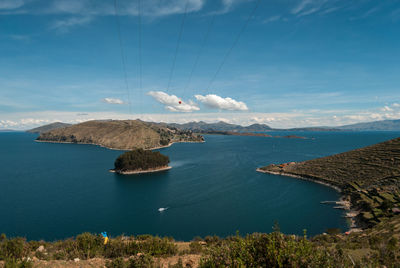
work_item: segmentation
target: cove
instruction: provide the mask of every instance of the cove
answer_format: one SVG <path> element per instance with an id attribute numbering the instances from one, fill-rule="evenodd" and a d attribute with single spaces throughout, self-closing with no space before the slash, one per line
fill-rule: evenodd
<path id="1" fill-rule="evenodd" d="M 124 234 L 128 235 L 149 234 L 173 237 L 178 240 L 189 240 L 197 236 L 217 235 L 224 236 L 233 235 L 238 231 L 242 234 L 257 232 L 271 232 L 274 221 L 278 221 L 282 232 L 302 235 L 304 228 L 310 236 L 321 233 L 328 228 L 347 229 L 347 224 L 342 212 L 319 202 L 328 200 L 337 200 L 341 195 L 331 188 L 311 182 L 292 178 L 258 173 L 256 168 L 272 163 L 307 160 L 373 144 L 399 136 L 399 132 L 323 132 L 285 133 L 274 132 L 273 135 L 294 135 L 305 136 L 310 139 L 294 139 L 236 136 L 205 135 L 206 143 L 181 143 L 159 150 L 170 157 L 172 169 L 164 172 L 127 176 L 108 172 L 117 156 L 123 152 L 90 145 L 43 143 L 34 142 L 36 135 L 22 132 L 0 133 L 0 161 L 2 169 L 0 176 L 0 232 L 12 237 L 21 236 L 31 239 L 55 240 L 70 237 L 86 231 L 97 233 L 105 231 L 114 236 Z M 162 211 L 158 208 L 169 208 Z"/>

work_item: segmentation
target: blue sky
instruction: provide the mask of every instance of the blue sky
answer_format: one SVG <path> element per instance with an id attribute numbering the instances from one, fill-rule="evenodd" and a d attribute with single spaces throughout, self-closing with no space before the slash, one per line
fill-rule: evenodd
<path id="1" fill-rule="evenodd" d="M 400 33 L 400 2 L 392 0 L 383 1 L 369 0 L 350 1 L 328 0 L 141 0 L 141 28 L 139 24 L 138 0 L 116 0 L 121 40 L 119 39 L 114 0 L 0 0 L 0 128 L 22 129 L 56 121 L 79 122 L 91 119 L 115 119 L 138 118 L 155 121 L 184 122 L 197 120 L 214 121 L 220 120 L 242 124 L 263 123 L 276 127 L 332 125 L 400 118 Z"/>

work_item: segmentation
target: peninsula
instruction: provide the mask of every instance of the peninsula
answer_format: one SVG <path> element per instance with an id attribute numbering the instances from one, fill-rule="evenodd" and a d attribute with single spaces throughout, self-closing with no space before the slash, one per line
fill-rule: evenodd
<path id="1" fill-rule="evenodd" d="M 355 217 L 355 221 L 359 227 L 367 228 L 374 226 L 380 222 L 395 215 L 400 213 L 400 138 L 391 140 L 370 146 L 330 156 L 297 163 L 294 162 L 281 164 L 277 165 L 273 164 L 257 169 L 257 171 L 273 174 L 297 177 L 325 184 L 332 186 L 341 191 L 343 195 L 341 205 L 349 204 L 352 211 L 347 215 Z"/>
<path id="2" fill-rule="evenodd" d="M 169 157 L 164 155 L 159 152 L 155 152 L 141 149 L 137 149 L 132 151 L 126 152 L 119 156 L 116 160 L 114 164 L 114 169 L 110 170 L 111 172 L 115 172 L 119 174 L 123 174 L 125 175 L 145 173 L 155 172 L 167 170 L 171 168 L 168 164 L 170 163 Z"/>
<path id="3" fill-rule="evenodd" d="M 71 126 L 54 129 L 41 133 L 36 140 L 42 142 L 73 143 L 98 145 L 112 149 L 131 150 L 141 148 L 146 150 L 170 146 L 172 144 L 178 142 L 204 142 L 204 138 L 200 135 L 195 134 L 189 130 L 182 130 L 172 127 L 168 127 L 161 124 L 145 122 L 140 120 L 106 120 L 102 121 L 94 120 L 72 125 Z"/>

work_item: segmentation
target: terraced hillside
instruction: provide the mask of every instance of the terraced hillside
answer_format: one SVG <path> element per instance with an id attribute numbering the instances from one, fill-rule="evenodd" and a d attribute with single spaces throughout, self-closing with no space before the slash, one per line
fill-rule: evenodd
<path id="1" fill-rule="evenodd" d="M 48 142 L 64 142 L 75 143 L 94 144 L 103 146 L 109 148 L 126 150 L 130 150 L 139 148 L 146 149 L 151 149 L 169 145 L 175 142 L 203 142 L 203 136 L 193 134 L 191 131 L 184 131 L 174 128 L 170 128 L 157 124 L 145 122 L 138 120 L 110 120 L 108 121 L 89 121 L 64 128 L 55 129 L 47 132 L 41 133 L 37 140 Z"/>
<path id="2" fill-rule="evenodd" d="M 400 202 L 400 138 L 396 138 L 385 142 L 339 154 L 307 161 L 296 163 L 286 163 L 278 165 L 273 164 L 259 169 L 259 171 L 275 174 L 289 175 L 293 175 L 314 180 L 336 186 L 343 190 L 344 195 L 351 200 L 351 204 L 356 210 L 360 211 L 358 218 L 362 226 L 370 226 L 376 224 L 383 218 L 390 217 L 399 212 Z"/>

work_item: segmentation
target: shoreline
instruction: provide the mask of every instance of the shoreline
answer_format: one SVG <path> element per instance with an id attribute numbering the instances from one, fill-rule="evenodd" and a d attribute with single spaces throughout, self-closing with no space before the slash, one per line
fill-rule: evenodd
<path id="1" fill-rule="evenodd" d="M 270 174 L 275 175 L 290 177 L 307 181 L 309 181 L 323 185 L 335 189 L 338 193 L 342 193 L 338 201 L 336 201 L 336 204 L 342 204 L 346 201 L 346 205 L 342 207 L 346 212 L 344 217 L 350 220 L 349 230 L 345 233 L 359 232 L 363 230 L 357 226 L 356 223 L 356 218 L 357 216 L 360 212 L 352 209 L 351 202 L 352 201 L 347 199 L 350 197 L 342 194 L 343 192 L 341 188 L 337 186 L 330 184 L 320 180 L 317 178 L 312 178 L 295 174 L 279 171 L 280 172 L 264 170 L 260 168 L 257 168 L 256 171 L 262 173 Z"/>
<path id="2" fill-rule="evenodd" d="M 313 182 L 327 186 L 336 190 L 337 192 L 342 193 L 342 189 L 339 187 L 329 183 L 321 181 L 317 179 L 316 179 L 295 174 L 283 172 L 270 171 L 264 170 L 260 168 L 257 168 L 256 171 L 258 172 L 265 173 L 269 174 L 276 175 L 291 177 L 300 179 Z"/>
<path id="3" fill-rule="evenodd" d="M 93 143 L 73 142 L 54 141 L 48 140 L 39 140 L 35 139 L 34 141 L 36 142 L 51 143 L 68 144 L 72 144 L 91 145 L 98 146 L 104 148 L 112 150 L 123 151 L 127 151 L 134 150 L 131 148 L 125 148 L 125 149 L 109 147 L 99 144 Z M 167 148 L 171 146 L 175 143 L 203 143 L 206 141 L 202 140 L 204 141 L 177 141 L 169 143 L 168 145 L 155 147 L 153 148 L 148 148 L 142 150 L 154 150 L 158 149 Z"/>
<path id="4" fill-rule="evenodd" d="M 154 169 L 142 170 L 123 171 L 115 171 L 114 169 L 110 169 L 109 172 L 114 173 L 116 173 L 122 175 L 127 175 L 140 174 L 151 173 L 164 171 L 169 170 L 173 167 L 171 166 L 165 166 L 163 167 Z"/>

